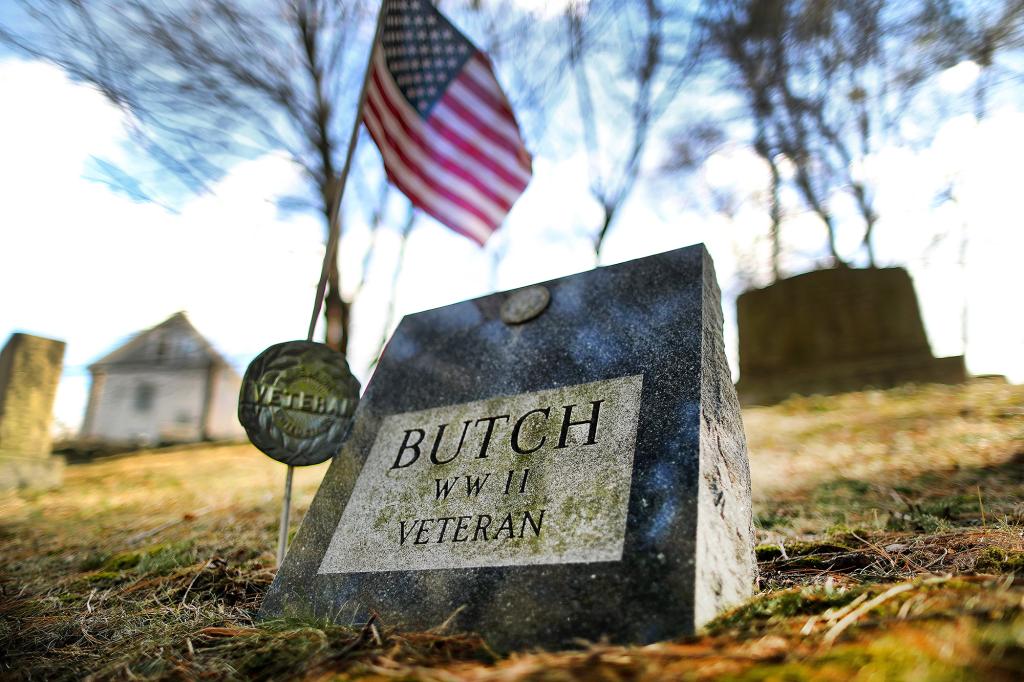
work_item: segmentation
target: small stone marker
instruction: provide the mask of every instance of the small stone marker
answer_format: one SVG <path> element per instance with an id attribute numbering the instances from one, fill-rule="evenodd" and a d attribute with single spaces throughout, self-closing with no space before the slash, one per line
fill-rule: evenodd
<path id="1" fill-rule="evenodd" d="M 720 295 L 709 254 L 699 245 L 408 316 L 397 328 L 357 409 L 352 431 L 334 460 L 263 605 L 261 615 L 327 618 L 346 624 L 363 622 L 374 612 L 387 624 L 424 630 L 450 619 L 453 629 L 480 632 L 494 648 L 562 647 L 579 638 L 644 643 L 686 634 L 752 593 L 755 576 L 749 470 L 738 404 L 723 349 Z"/>
<path id="2" fill-rule="evenodd" d="M 14 333 L 0 352 L 0 490 L 30 487 L 35 488 L 53 487 L 60 484 L 63 471 L 63 459 L 51 455 L 51 432 L 53 405 L 61 373 L 65 342 L 21 333 Z"/>

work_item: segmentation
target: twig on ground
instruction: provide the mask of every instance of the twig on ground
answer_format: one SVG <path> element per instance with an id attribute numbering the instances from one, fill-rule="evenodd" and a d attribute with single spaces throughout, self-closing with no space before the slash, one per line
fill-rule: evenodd
<path id="1" fill-rule="evenodd" d="M 832 610 L 826 611 L 822 616 L 826 621 L 833 624 L 842 618 L 851 611 L 855 609 L 868 599 L 868 593 L 864 592 L 858 596 L 848 604 L 842 607 Z"/>
<path id="2" fill-rule="evenodd" d="M 442 623 L 435 627 L 428 630 L 427 632 L 437 634 L 445 632 L 460 612 L 466 608 L 466 605 L 461 605 L 452 612 Z"/>
<path id="3" fill-rule="evenodd" d="M 377 613 L 372 613 L 369 619 L 360 632 L 355 638 L 339 651 L 338 656 L 339 657 L 346 655 L 358 647 L 366 638 L 368 633 L 370 633 L 375 621 L 377 618 Z"/>
<path id="4" fill-rule="evenodd" d="M 894 597 L 902 593 L 916 588 L 923 584 L 937 584 L 945 581 L 949 578 L 938 578 L 920 582 L 916 581 L 897 584 L 859 607 L 845 616 L 828 631 L 822 640 L 825 647 L 830 647 L 834 642 L 847 628 L 864 615 Z"/>
<path id="5" fill-rule="evenodd" d="M 883 557 L 888 560 L 893 568 L 896 568 L 896 563 L 891 554 L 882 547 L 859 536 L 854 532 L 850 532 L 852 536 L 864 544 L 873 549 Z"/>

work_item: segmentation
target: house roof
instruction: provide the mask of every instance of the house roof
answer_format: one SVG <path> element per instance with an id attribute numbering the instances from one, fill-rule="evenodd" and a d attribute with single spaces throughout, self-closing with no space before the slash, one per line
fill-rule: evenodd
<path id="1" fill-rule="evenodd" d="M 129 368 L 177 369 L 203 367 L 213 364 L 229 367 L 227 361 L 194 327 L 184 312 L 177 312 L 166 320 L 155 326 L 137 333 L 128 341 L 89 366 L 90 372 L 96 369 Z"/>

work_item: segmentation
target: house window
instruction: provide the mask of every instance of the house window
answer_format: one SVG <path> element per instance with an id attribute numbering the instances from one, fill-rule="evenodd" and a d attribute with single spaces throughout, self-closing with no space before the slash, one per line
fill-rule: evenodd
<path id="1" fill-rule="evenodd" d="M 168 352 L 168 343 L 164 336 L 157 337 L 156 350 L 155 352 L 157 361 L 161 361 L 167 356 Z"/>
<path id="2" fill-rule="evenodd" d="M 135 412 L 148 412 L 152 407 L 155 394 L 155 388 L 152 384 L 144 383 L 140 383 L 135 387 L 134 404 Z"/>

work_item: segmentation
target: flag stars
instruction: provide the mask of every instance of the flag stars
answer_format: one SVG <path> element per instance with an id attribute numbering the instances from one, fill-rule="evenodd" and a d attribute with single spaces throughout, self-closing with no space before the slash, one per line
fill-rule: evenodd
<path id="1" fill-rule="evenodd" d="M 436 12 L 430 4 L 421 0 L 384 0 L 385 13 L 384 28 L 380 39 L 387 67 L 406 100 L 419 112 L 428 112 L 435 101 L 442 94 L 472 51 L 468 43 L 455 28 Z"/>

